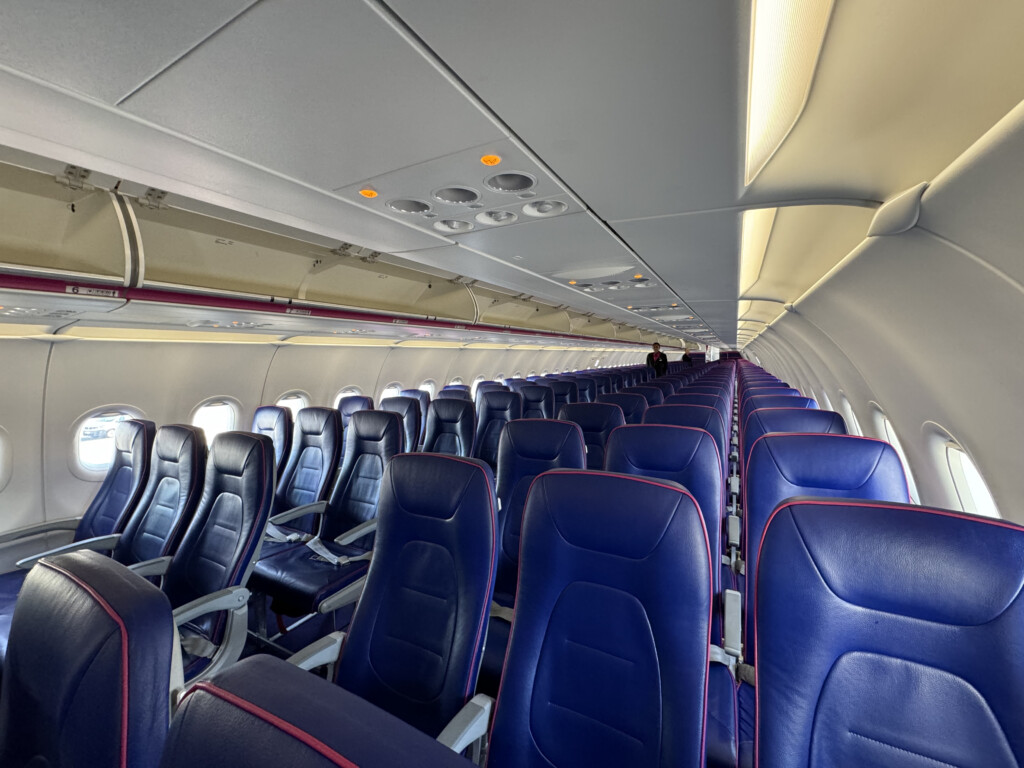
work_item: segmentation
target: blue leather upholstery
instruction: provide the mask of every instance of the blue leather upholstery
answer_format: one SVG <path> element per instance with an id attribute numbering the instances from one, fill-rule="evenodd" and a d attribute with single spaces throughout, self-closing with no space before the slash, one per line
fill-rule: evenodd
<path id="1" fill-rule="evenodd" d="M 420 405 L 421 425 L 420 433 L 416 442 L 414 445 L 406 445 L 406 450 L 411 452 L 416 450 L 422 443 L 425 434 L 426 420 L 426 416 L 431 400 L 430 393 L 419 389 L 403 389 L 400 394 L 404 397 L 412 397 L 417 399 Z"/>
<path id="2" fill-rule="evenodd" d="M 160 590 L 114 561 L 95 552 L 85 551 L 44 558 L 28 575 L 14 617 L 0 696 L 0 765 L 75 768 L 118 767 L 157 768 L 169 718 L 169 690 L 172 643 L 176 642 L 170 606 Z"/>
<path id="3" fill-rule="evenodd" d="M 284 472 L 290 452 L 293 428 L 292 411 L 286 408 L 274 405 L 259 406 L 254 414 L 250 431 L 256 434 L 262 434 L 270 436 L 273 442 L 275 451 L 275 460 L 278 478 Z"/>
<path id="4" fill-rule="evenodd" d="M 252 564 L 257 556 L 272 506 L 274 482 L 273 444 L 268 436 L 239 432 L 224 432 L 215 437 L 208 457 L 203 494 L 197 510 L 174 556 L 163 581 L 163 589 L 175 608 L 202 596 L 226 588 L 246 584 Z M 215 644 L 219 643 L 226 625 L 223 613 L 205 616 L 180 628 L 183 636 L 197 635 Z M 186 678 L 192 677 L 207 665 L 207 658 L 187 657 L 185 661 Z"/>
<path id="5" fill-rule="evenodd" d="M 693 427 L 707 431 L 711 435 L 719 449 L 724 476 L 728 466 L 728 451 L 729 443 L 728 434 L 720 412 L 716 409 L 708 406 L 688 405 L 663 405 L 650 408 L 644 414 L 644 424 L 667 424 L 686 427 Z"/>
<path id="6" fill-rule="evenodd" d="M 760 546 L 766 524 L 774 509 L 786 499 L 799 496 L 824 496 L 837 498 L 904 502 L 908 501 L 908 487 L 901 460 L 891 445 L 882 441 L 854 436 L 818 434 L 767 434 L 758 439 L 750 449 L 744 481 L 743 541 L 747 574 L 756 574 Z M 745 659 L 755 664 L 757 651 L 751 625 L 756 595 L 755 579 L 745 578 Z"/>
<path id="7" fill-rule="evenodd" d="M 595 396 L 601 394 L 610 394 L 614 392 L 613 386 L 611 378 L 605 375 L 596 373 L 590 375 L 589 378 L 595 382 L 596 390 Z"/>
<path id="8" fill-rule="evenodd" d="M 361 410 L 370 410 L 374 409 L 374 402 L 372 397 L 361 395 L 347 395 L 338 402 L 337 409 L 340 415 L 342 430 L 347 429 L 352 415 L 354 413 Z"/>
<path id="9" fill-rule="evenodd" d="M 663 378 L 656 378 L 647 383 L 646 386 L 654 387 L 660 389 L 665 398 L 666 398 L 676 393 L 676 388 L 673 383 Z"/>
<path id="10" fill-rule="evenodd" d="M 596 383 L 593 378 L 578 376 L 574 379 L 577 384 L 579 393 L 579 402 L 588 403 L 596 402 Z"/>
<path id="11" fill-rule="evenodd" d="M 817 409 L 818 405 L 813 398 L 788 395 L 779 396 L 767 395 L 759 395 L 745 400 L 740 404 L 739 413 L 739 428 L 741 435 L 745 428 L 747 420 L 751 412 L 763 408 L 802 408 Z"/>
<path id="12" fill-rule="evenodd" d="M 436 401 L 449 399 L 467 401 L 472 402 L 472 395 L 468 390 L 458 389 L 443 389 L 437 393 L 434 399 Z"/>
<path id="13" fill-rule="evenodd" d="M 609 436 L 614 429 L 626 423 L 621 407 L 610 403 L 578 403 L 563 406 L 558 415 L 559 420 L 574 422 L 580 427 L 584 438 L 586 453 L 586 468 L 596 470 L 604 469 L 605 445 Z"/>
<path id="14" fill-rule="evenodd" d="M 241 661 L 210 680 L 190 689 L 171 723 L 161 768 L 193 768 L 210 765 L 219 768 L 281 768 L 291 766 L 306 768 L 393 768 L 400 765 L 421 768 L 467 768 L 472 764 L 426 735 L 388 713 L 333 684 L 271 656 L 257 656 Z"/>
<path id="15" fill-rule="evenodd" d="M 505 391 L 490 391 L 478 396 L 476 417 L 477 423 L 475 438 L 474 456 L 486 462 L 494 470 L 497 462 L 499 440 L 506 423 L 522 417 L 522 396 L 517 393 Z"/>
<path id="16" fill-rule="evenodd" d="M 77 526 L 74 536 L 74 541 L 121 532 L 145 489 L 149 474 L 152 447 L 156 431 L 154 422 L 138 419 L 131 419 L 118 423 L 114 435 L 115 447 L 111 465 L 103 482 Z"/>
<path id="17" fill-rule="evenodd" d="M 711 565 L 703 520 L 691 496 L 677 484 L 606 473 L 564 470 L 546 473 L 537 479 L 527 501 L 524 521 L 519 588 L 508 656 L 491 734 L 488 768 L 548 768 L 556 766 L 701 766 L 704 762 L 704 728 L 711 598 Z"/>
<path id="18" fill-rule="evenodd" d="M 780 506 L 766 528 L 757 577 L 756 622 L 760 657 L 757 666 L 758 764 L 767 766 L 882 765 L 903 768 L 959 765 L 1006 767 L 1024 764 L 1024 730 L 1019 727 L 1024 705 L 1024 529 L 1005 522 L 920 507 L 835 501 L 799 500 Z"/>
<path id="19" fill-rule="evenodd" d="M 726 398 L 721 395 L 705 393 L 689 393 L 685 388 L 682 392 L 665 398 L 665 405 L 697 405 L 713 407 L 720 413 L 724 424 L 731 426 L 732 420 L 732 412 Z"/>
<path id="20" fill-rule="evenodd" d="M 845 420 L 838 412 L 803 408 L 763 408 L 754 411 L 749 415 L 743 433 L 740 437 L 740 461 L 745 463 L 750 446 L 765 433 L 814 433 L 848 435 Z"/>
<path id="21" fill-rule="evenodd" d="M 318 407 L 308 407 L 300 410 L 295 421 L 291 453 L 286 467 L 278 483 L 273 514 L 325 499 L 338 464 L 342 443 L 342 418 L 337 409 Z M 289 526 L 296 530 L 309 532 L 315 522 L 310 516 L 290 522 Z M 354 398 L 344 398 L 343 403 Z"/>
<path id="22" fill-rule="evenodd" d="M 523 398 L 523 418 L 549 419 L 554 417 L 554 393 L 550 386 L 536 384 L 523 387 L 520 392 Z"/>
<path id="23" fill-rule="evenodd" d="M 463 384 L 448 384 L 443 387 L 441 391 L 461 390 L 459 391 L 471 392 L 471 386 Z"/>
<path id="24" fill-rule="evenodd" d="M 494 391 L 500 391 L 507 392 L 511 391 L 507 386 L 499 382 L 491 381 L 486 381 L 478 383 L 475 393 L 475 400 L 478 402 L 483 393 Z"/>
<path id="25" fill-rule="evenodd" d="M 660 389 L 648 383 L 640 386 L 627 388 L 620 391 L 644 396 L 649 407 L 664 404 L 665 395 Z"/>
<path id="26" fill-rule="evenodd" d="M 336 683 L 429 734 L 435 737 L 473 694 L 482 651 L 494 582 L 496 539 L 496 509 L 492 472 L 483 461 L 427 454 L 399 454 L 387 466 L 381 490 L 375 551 L 361 599 L 353 616 L 337 670 Z"/>
<path id="27" fill-rule="evenodd" d="M 798 389 L 784 386 L 781 383 L 776 385 L 761 385 L 750 387 L 745 387 L 742 392 L 741 403 L 751 397 L 756 396 L 770 395 L 775 396 L 784 396 L 788 395 L 795 396 L 802 396 L 802 394 Z"/>
<path id="28" fill-rule="evenodd" d="M 475 431 L 475 416 L 473 403 L 469 400 L 455 399 L 435 399 L 428 408 L 423 451 L 466 457 L 472 456 Z"/>
<path id="29" fill-rule="evenodd" d="M 605 374 L 611 381 L 612 386 L 611 391 L 616 392 L 622 391 L 625 387 L 624 377 L 621 373 L 614 371 L 607 371 Z"/>
<path id="30" fill-rule="evenodd" d="M 349 545 L 339 545 L 332 540 L 362 523 L 377 516 L 380 487 L 386 466 L 393 457 L 402 452 L 403 426 L 399 415 L 384 410 L 355 412 L 345 435 L 345 450 L 337 479 L 331 491 L 325 513 L 321 516 L 317 531 L 323 546 L 336 556 L 360 556 L 373 547 L 373 536 L 367 536 Z M 267 595 L 272 599 L 271 608 L 277 615 L 302 616 L 317 612 L 322 602 L 367 573 L 368 563 L 361 561 L 337 565 L 327 562 L 303 543 L 274 547 L 257 562 L 249 582 L 251 590 Z"/>
<path id="31" fill-rule="evenodd" d="M 644 395 L 634 392 L 620 392 L 618 393 L 602 394 L 597 396 L 597 402 L 617 405 L 622 410 L 626 424 L 642 424 L 644 414 L 648 407 L 648 403 Z"/>
<path id="32" fill-rule="evenodd" d="M 532 385 L 532 383 L 524 379 L 510 379 L 505 381 L 511 392 L 521 392 L 523 387 Z"/>
<path id="33" fill-rule="evenodd" d="M 554 380 L 551 385 L 553 396 L 553 414 L 557 414 L 562 405 L 579 402 L 579 391 L 578 386 L 575 381 L 565 380 Z"/>
<path id="34" fill-rule="evenodd" d="M 417 449 L 422 428 L 422 420 L 419 399 L 401 396 L 382 399 L 378 406 L 380 411 L 394 413 L 401 417 L 403 428 L 403 436 L 402 445 L 399 452 L 404 451 L 412 452 Z"/>

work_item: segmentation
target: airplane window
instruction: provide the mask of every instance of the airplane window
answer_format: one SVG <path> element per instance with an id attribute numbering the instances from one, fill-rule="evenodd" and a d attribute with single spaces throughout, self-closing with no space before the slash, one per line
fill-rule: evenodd
<path id="1" fill-rule="evenodd" d="M 531 370 L 528 374 L 528 376 L 535 376 L 537 375 L 537 371 L 535 370 Z"/>
<path id="2" fill-rule="evenodd" d="M 500 373 L 495 374 L 494 379 L 495 381 L 499 382 L 503 382 L 505 378 L 506 378 L 504 373 L 498 372 Z"/>
<path id="3" fill-rule="evenodd" d="M 80 419 L 75 441 L 77 460 L 83 469 L 94 472 L 102 472 L 109 468 L 113 460 L 115 444 L 114 435 L 118 422 L 137 417 L 138 413 L 117 409 L 108 408 L 93 412 Z"/>
<path id="4" fill-rule="evenodd" d="M 276 405 L 290 410 L 292 414 L 293 418 L 297 417 L 299 410 L 306 407 L 310 404 L 308 396 L 302 392 L 297 391 L 287 393 L 277 400 Z"/>
<path id="5" fill-rule="evenodd" d="M 475 399 L 476 395 L 476 391 L 479 384 L 486 380 L 483 375 L 478 375 L 474 380 L 472 384 L 472 395 Z"/>
<path id="6" fill-rule="evenodd" d="M 847 429 L 851 435 L 863 436 L 863 432 L 860 426 L 851 404 L 844 393 L 840 392 L 840 401 L 843 415 L 847 423 Z"/>
<path id="7" fill-rule="evenodd" d="M 548 375 L 549 371 L 548 369 L 543 369 L 542 374 L 540 374 L 545 376 Z"/>
<path id="8" fill-rule="evenodd" d="M 357 395 L 361 395 L 362 391 L 356 386 L 347 386 L 340 391 L 336 397 L 334 403 L 334 408 L 338 407 L 342 399 L 349 396 Z"/>
<path id="9" fill-rule="evenodd" d="M 392 397 L 397 397 L 401 395 L 402 386 L 400 382 L 392 382 L 385 387 L 381 393 L 380 398 L 381 400 Z"/>
<path id="10" fill-rule="evenodd" d="M 899 440 L 891 421 L 878 406 L 874 406 L 873 411 L 878 437 L 890 443 L 898 454 L 903 465 L 907 480 L 910 498 L 915 505 L 920 503 L 919 493 L 904 450 Z"/>
<path id="11" fill-rule="evenodd" d="M 449 382 L 448 381 L 449 385 L 460 385 L 464 384 L 463 379 L 460 377 L 454 377 L 456 378 L 452 378 Z"/>
<path id="12" fill-rule="evenodd" d="M 945 444 L 947 464 L 963 512 L 998 518 L 1000 514 L 987 485 L 972 459 L 960 445 L 952 441 Z"/>
<path id="13" fill-rule="evenodd" d="M 218 434 L 235 429 L 237 418 L 237 408 L 235 404 L 222 398 L 215 398 L 206 401 L 198 406 L 193 413 L 191 421 L 192 425 L 203 429 L 208 445 L 212 445 L 213 440 Z"/>
<path id="14" fill-rule="evenodd" d="M 513 373 L 512 378 L 517 379 L 522 378 L 522 372 L 518 370 Z"/>
<path id="15" fill-rule="evenodd" d="M 418 388 L 419 389 L 428 393 L 432 399 L 435 395 L 437 390 L 437 386 L 436 382 L 432 379 L 428 379 L 423 381 Z"/>

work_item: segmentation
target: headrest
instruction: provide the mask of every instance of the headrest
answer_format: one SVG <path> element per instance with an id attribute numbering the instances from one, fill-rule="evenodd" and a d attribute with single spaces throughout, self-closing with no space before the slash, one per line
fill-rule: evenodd
<path id="1" fill-rule="evenodd" d="M 283 407 L 273 405 L 259 406 L 254 413 L 251 432 L 265 434 L 290 432 L 292 420 L 291 410 Z"/>
<path id="2" fill-rule="evenodd" d="M 187 454 L 192 454 L 195 444 L 199 444 L 205 449 L 206 445 L 204 433 L 198 428 L 188 425 L 173 424 L 162 426 L 157 430 L 153 448 L 154 454 L 159 460 L 167 462 L 179 462 Z"/>
<path id="3" fill-rule="evenodd" d="M 358 410 L 373 409 L 374 405 L 372 397 L 361 395 L 348 395 L 339 401 L 337 409 L 345 418 Z"/>
<path id="4" fill-rule="evenodd" d="M 389 412 L 398 414 L 404 417 L 412 411 L 419 414 L 419 408 L 420 402 L 418 398 L 403 396 L 383 398 L 379 404 L 379 410 L 385 412 Z"/>
<path id="5" fill-rule="evenodd" d="M 743 401 L 750 397 L 768 395 L 775 396 L 802 396 L 801 392 L 794 388 L 779 386 L 771 386 L 767 387 L 761 386 L 750 388 L 745 388 L 743 392 Z"/>
<path id="6" fill-rule="evenodd" d="M 530 385 L 524 386 L 520 391 L 523 397 L 524 401 L 535 402 L 539 402 L 552 396 L 550 387 L 536 383 Z"/>
<path id="7" fill-rule="evenodd" d="M 704 444 L 707 460 L 713 463 L 714 471 L 721 475 L 719 451 L 710 433 L 696 428 L 670 425 L 644 424 L 618 427 L 610 435 L 606 451 L 606 465 L 612 471 L 626 472 L 625 464 L 636 470 L 647 470 L 658 473 L 663 478 L 668 473 L 677 472 L 691 464 Z M 630 470 L 628 474 L 645 474 Z"/>
<path id="8" fill-rule="evenodd" d="M 568 421 L 529 419 L 511 420 L 506 426 L 502 436 L 499 451 L 499 463 L 510 452 L 521 458 L 545 461 L 560 459 L 570 466 L 574 464 L 582 467 L 585 462 L 585 447 L 582 432 L 578 424 Z"/>
<path id="9" fill-rule="evenodd" d="M 115 429 L 114 439 L 116 451 L 122 453 L 131 453 L 137 448 L 142 448 L 137 441 L 141 440 L 147 442 L 151 441 L 155 432 L 155 426 L 153 422 L 141 419 L 128 419 L 118 423 Z"/>
<path id="10" fill-rule="evenodd" d="M 721 423 L 721 416 L 715 408 L 705 405 L 694 405 L 667 404 L 648 408 L 644 415 L 644 424 L 662 424 L 702 428 L 706 429 L 711 423 Z"/>
<path id="11" fill-rule="evenodd" d="M 352 413 L 346 440 L 355 439 L 376 442 L 382 441 L 390 432 L 393 439 L 397 439 L 404 432 L 401 417 L 398 413 L 380 410 L 362 410 Z"/>
<path id="12" fill-rule="evenodd" d="M 435 401 L 442 400 L 457 400 L 472 401 L 472 396 L 468 390 L 458 389 L 443 389 L 438 393 L 434 399 Z"/>
<path id="13" fill-rule="evenodd" d="M 578 384 L 574 381 L 556 380 L 552 382 L 551 387 L 556 394 L 568 394 L 572 392 L 578 391 Z"/>
<path id="14" fill-rule="evenodd" d="M 577 424 L 586 432 L 598 432 L 612 429 L 625 423 L 625 418 L 622 408 L 618 405 L 610 403 L 578 403 L 563 405 L 558 415 L 558 419 L 571 421 Z"/>
<path id="15" fill-rule="evenodd" d="M 813 398 L 791 395 L 757 395 L 743 400 L 742 406 L 744 413 L 744 417 L 754 410 L 763 408 L 786 407 L 800 407 L 817 409 L 817 403 Z"/>
<path id="16" fill-rule="evenodd" d="M 516 392 L 492 390 L 479 395 L 478 409 L 481 414 L 485 411 L 495 412 L 493 411 L 502 412 L 513 410 L 518 410 L 521 414 L 522 404 L 522 395 Z"/>
<path id="17" fill-rule="evenodd" d="M 803 408 L 762 408 L 753 411 L 749 414 L 745 427 L 745 435 L 755 438 L 763 434 L 783 432 L 791 433 L 796 432 L 847 435 L 845 420 L 838 412 Z"/>
<path id="18" fill-rule="evenodd" d="M 425 402 L 429 403 L 430 399 L 430 394 L 425 391 L 417 389 L 403 389 L 400 393 L 401 396 L 406 397 L 411 397 L 419 400 L 421 404 Z"/>
<path id="19" fill-rule="evenodd" d="M 664 405 L 710 405 L 713 407 L 720 401 L 724 400 L 721 395 L 709 393 L 688 393 L 684 390 L 665 398 Z"/>
<path id="20" fill-rule="evenodd" d="M 225 475 L 240 477 L 248 470 L 261 473 L 265 462 L 273 462 L 274 458 L 273 444 L 269 436 L 235 431 L 219 433 L 214 439 L 209 454 L 209 460 L 216 471 Z"/>
<path id="21" fill-rule="evenodd" d="M 748 483 L 774 474 L 790 485 L 800 488 L 803 493 L 815 494 L 819 491 L 850 492 L 863 488 L 870 481 L 901 485 L 906 497 L 906 482 L 901 460 L 891 445 L 883 441 L 853 436 L 820 434 L 791 434 L 784 433 L 761 436 L 750 449 L 747 476 Z"/>
<path id="22" fill-rule="evenodd" d="M 442 388 L 442 391 L 460 390 L 463 391 L 470 392 L 472 388 L 468 385 L 462 384 L 448 384 Z"/>
<path id="23" fill-rule="evenodd" d="M 396 503 L 401 511 L 411 514 L 448 520 L 452 518 L 463 504 L 485 505 L 493 499 L 494 477 L 490 467 L 482 460 L 427 453 L 397 454 L 387 465 L 381 491 L 381 506 L 386 500 Z"/>
<path id="24" fill-rule="evenodd" d="M 640 385 L 642 386 L 631 387 L 626 390 L 630 393 L 642 395 L 649 405 L 658 405 L 664 402 L 665 396 L 661 389 L 657 387 Z"/>
<path id="25" fill-rule="evenodd" d="M 438 421 L 449 423 L 455 423 L 467 418 L 471 419 L 474 418 L 474 409 L 472 401 L 461 399 L 436 399 L 430 403 L 430 410 Z"/>
<path id="26" fill-rule="evenodd" d="M 338 427 L 338 415 L 335 409 L 320 407 L 307 407 L 299 410 L 295 422 L 299 432 L 305 436 L 313 436 L 324 435 L 327 430 L 333 430 L 336 434 Z"/>

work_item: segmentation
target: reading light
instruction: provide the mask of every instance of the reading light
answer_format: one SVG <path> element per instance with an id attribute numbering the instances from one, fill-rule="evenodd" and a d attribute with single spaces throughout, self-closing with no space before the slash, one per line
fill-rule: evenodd
<path id="1" fill-rule="evenodd" d="M 365 198 L 370 199 L 376 198 L 378 196 L 378 192 L 371 186 L 367 185 L 359 190 L 359 194 Z"/>
<path id="2" fill-rule="evenodd" d="M 486 154 L 480 158 L 480 162 L 484 165 L 492 167 L 497 165 L 501 163 L 502 159 L 499 155 L 493 154 Z"/>

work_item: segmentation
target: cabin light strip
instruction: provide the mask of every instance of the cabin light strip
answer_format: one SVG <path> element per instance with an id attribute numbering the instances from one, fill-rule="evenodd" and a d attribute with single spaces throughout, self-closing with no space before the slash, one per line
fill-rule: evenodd
<path id="1" fill-rule="evenodd" d="M 803 112 L 807 102 L 835 0 L 755 0 L 752 11 L 745 170 L 745 184 L 750 185 L 782 144 Z"/>

